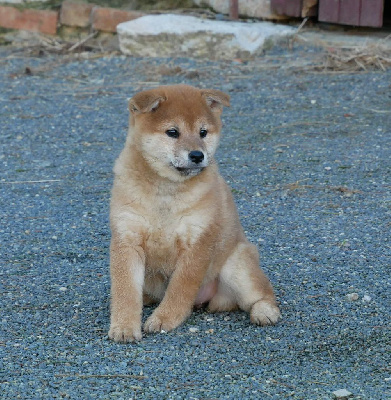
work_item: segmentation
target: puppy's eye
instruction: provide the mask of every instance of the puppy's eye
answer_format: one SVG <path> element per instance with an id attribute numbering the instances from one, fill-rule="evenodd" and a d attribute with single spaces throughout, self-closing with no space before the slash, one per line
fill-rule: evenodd
<path id="1" fill-rule="evenodd" d="M 179 131 L 177 129 L 173 128 L 168 130 L 167 129 L 166 133 L 169 137 L 174 138 L 178 138 L 179 136 Z"/>
<path id="2" fill-rule="evenodd" d="M 208 131 L 205 129 L 201 129 L 200 132 L 200 136 L 201 138 L 205 138 L 207 135 Z"/>

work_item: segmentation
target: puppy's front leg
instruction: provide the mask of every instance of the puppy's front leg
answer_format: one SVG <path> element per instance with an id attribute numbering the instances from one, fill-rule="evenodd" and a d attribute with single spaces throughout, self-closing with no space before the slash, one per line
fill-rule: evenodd
<path id="1" fill-rule="evenodd" d="M 145 263 L 145 257 L 143 249 L 137 246 L 133 247 L 123 243 L 118 238 L 113 237 L 111 242 L 110 253 L 111 293 L 111 322 L 110 329 L 108 334 L 110 338 L 117 342 L 129 342 L 141 340 L 142 336 L 141 331 L 142 297 L 142 292 L 144 279 Z"/>
<path id="2" fill-rule="evenodd" d="M 144 331 L 151 332 L 169 331 L 180 325 L 190 314 L 207 268 L 210 262 L 210 256 L 207 250 L 208 245 L 203 249 L 198 248 L 194 251 L 187 251 L 179 257 L 176 268 L 172 275 L 164 297 L 160 304 L 146 321 L 144 327 Z"/>

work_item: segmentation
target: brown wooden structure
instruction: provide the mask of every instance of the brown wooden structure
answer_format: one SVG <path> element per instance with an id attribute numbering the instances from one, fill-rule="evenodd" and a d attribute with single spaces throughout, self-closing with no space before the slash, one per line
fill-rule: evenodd
<path id="1" fill-rule="evenodd" d="M 379 27 L 383 27 L 385 3 L 391 0 L 299 0 L 271 0 L 271 6 L 273 11 L 277 14 L 295 17 L 302 17 L 318 15 L 319 21 L 356 26 Z M 318 2 L 318 8 L 315 7 Z"/>

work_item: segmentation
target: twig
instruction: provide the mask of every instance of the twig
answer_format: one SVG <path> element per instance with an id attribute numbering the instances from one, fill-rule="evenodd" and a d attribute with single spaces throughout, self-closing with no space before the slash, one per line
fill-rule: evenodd
<path id="1" fill-rule="evenodd" d="M 73 51 L 84 44 L 89 40 L 94 37 L 98 34 L 98 31 L 96 31 L 92 33 L 85 38 L 80 41 L 76 43 L 68 49 L 68 52 L 72 52 Z"/>
<path id="2" fill-rule="evenodd" d="M 278 381 L 274 379 L 271 379 L 269 380 L 275 384 L 279 384 L 283 386 L 287 387 L 291 389 L 295 389 L 297 387 L 293 385 L 292 385 L 279 381 Z"/>
<path id="3" fill-rule="evenodd" d="M 386 71 L 385 67 L 383 65 L 380 60 L 380 57 L 377 56 L 376 59 L 377 57 L 377 62 L 378 64 L 384 72 Z"/>
<path id="4" fill-rule="evenodd" d="M 369 111 L 376 113 L 384 114 L 388 114 L 391 113 L 391 111 L 387 110 L 379 110 L 368 108 L 360 107 L 362 108 Z"/>
<path id="5" fill-rule="evenodd" d="M 273 396 L 269 393 L 260 389 L 257 390 L 262 393 L 267 395 L 267 396 L 271 397 Z"/>
<path id="6" fill-rule="evenodd" d="M 0 181 L 0 184 L 22 184 L 39 183 L 45 183 L 60 182 L 60 180 L 35 180 L 31 181 Z"/>
<path id="7" fill-rule="evenodd" d="M 57 374 L 54 376 L 59 377 L 75 377 L 83 379 L 98 378 L 110 378 L 108 379 L 115 378 L 135 379 L 142 380 L 147 378 L 147 377 L 143 375 L 133 375 L 119 374 L 115 374 L 109 375 L 111 374 L 93 374 L 89 375 L 75 374 Z"/>
<path id="8" fill-rule="evenodd" d="M 310 18 L 306 17 L 299 26 L 296 32 L 297 35 L 304 26 L 308 20 Z"/>

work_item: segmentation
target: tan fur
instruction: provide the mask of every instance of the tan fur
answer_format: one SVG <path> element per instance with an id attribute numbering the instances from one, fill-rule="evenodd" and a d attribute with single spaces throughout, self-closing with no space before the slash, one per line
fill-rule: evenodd
<path id="1" fill-rule="evenodd" d="M 208 302 L 211 312 L 232 310 L 238 307 L 249 312 L 252 322 L 263 325 L 276 323 L 280 315 L 270 282 L 259 267 L 258 249 L 247 240 L 242 229 L 230 189 L 219 174 L 213 157 L 220 137 L 222 108 L 229 105 L 229 96 L 217 90 L 205 90 L 183 85 L 174 85 L 138 93 L 129 101 L 130 125 L 125 147 L 116 162 L 110 216 L 112 236 L 111 248 L 111 322 L 109 337 L 118 342 L 141 340 L 141 317 L 143 304 L 160 303 L 145 323 L 144 332 L 168 331 L 177 327 L 189 316 L 194 305 Z M 191 151 L 203 152 L 205 160 L 196 164 L 188 159 Z M 179 133 L 179 138 L 169 137 L 166 132 L 175 127 Z M 205 139 L 200 136 L 200 129 L 208 130 Z"/>

